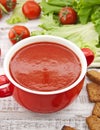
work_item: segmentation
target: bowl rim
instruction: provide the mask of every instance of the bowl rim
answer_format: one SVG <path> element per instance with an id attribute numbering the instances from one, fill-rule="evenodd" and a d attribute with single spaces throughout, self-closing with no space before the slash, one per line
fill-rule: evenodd
<path id="1" fill-rule="evenodd" d="M 81 82 L 84 77 L 86 73 L 87 68 L 87 64 L 85 56 L 81 49 L 78 47 L 72 42 L 68 40 L 57 36 L 47 35 L 37 35 L 39 36 L 35 36 L 24 39 L 18 42 L 17 44 L 13 45 L 7 53 L 4 60 L 4 71 L 6 75 L 12 84 L 18 88 L 24 91 L 35 94 L 42 95 L 50 95 L 62 93 L 67 91 L 70 90 L 75 87 Z M 79 78 L 72 84 L 70 86 L 60 89 L 52 91 L 42 91 L 32 90 L 24 87 L 20 85 L 16 82 L 13 79 L 10 74 L 9 68 L 9 64 L 10 60 L 17 51 L 23 47 L 30 44 L 38 42 L 43 42 L 41 41 L 53 42 L 57 42 L 55 43 L 61 44 L 71 49 L 78 57 L 81 63 L 81 69 L 82 67 L 81 72 Z"/>

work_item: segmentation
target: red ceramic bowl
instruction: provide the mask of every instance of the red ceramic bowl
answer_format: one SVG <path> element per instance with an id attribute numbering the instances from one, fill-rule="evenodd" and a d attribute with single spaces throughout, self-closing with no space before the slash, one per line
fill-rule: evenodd
<path id="1" fill-rule="evenodd" d="M 87 63 L 88 61 L 88 65 L 93 61 L 94 57 L 93 53 L 90 50 L 88 57 L 85 57 L 84 52 L 83 54 L 84 48 L 83 51 L 76 46 L 75 44 L 70 41 L 59 37 L 53 36 L 43 35 L 45 36 L 36 36 L 24 39 L 25 40 L 22 40 L 16 44 L 10 49 L 5 58 L 4 63 L 5 76 L 4 77 L 8 79 L 7 81 L 8 85 L 7 87 L 0 89 L 0 96 L 3 97 L 11 95 L 14 97 L 17 102 L 26 108 L 34 112 L 45 113 L 55 112 L 60 110 L 67 106 L 77 97 L 81 90 L 83 86 L 84 80 L 85 75 L 87 70 Z M 11 59 L 16 52 L 23 47 L 31 43 L 40 42 L 40 41 L 57 42 L 55 43 L 61 44 L 67 47 L 73 51 L 78 57 L 80 61 L 81 65 L 81 73 L 78 79 L 72 84 L 70 86 L 60 90 L 50 91 L 46 92 L 40 91 L 31 90 L 26 88 L 15 82 L 10 73 L 9 68 L 9 64 Z M 6 83 L 6 81 L 2 83 L 1 84 L 1 85 Z M 86 53 L 85 53 L 86 55 L 88 54 Z M 8 82 L 9 79 L 9 84 Z"/>

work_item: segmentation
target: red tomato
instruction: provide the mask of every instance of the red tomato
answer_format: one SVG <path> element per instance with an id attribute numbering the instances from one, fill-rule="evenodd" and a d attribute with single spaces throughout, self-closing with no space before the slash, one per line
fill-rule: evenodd
<path id="1" fill-rule="evenodd" d="M 65 7 L 61 9 L 59 13 L 59 18 L 61 23 L 64 24 L 75 24 L 77 21 L 77 14 L 73 8 L 71 7 Z"/>
<path id="2" fill-rule="evenodd" d="M 11 42 L 14 44 L 19 41 L 28 37 L 30 37 L 30 33 L 28 29 L 24 26 L 17 25 L 13 27 L 10 29 L 10 30 L 8 35 Z"/>
<path id="3" fill-rule="evenodd" d="M 15 1 L 17 0 L 0 0 L 0 3 L 4 6 L 7 11 L 12 11 L 15 7 L 17 2 Z"/>
<path id="4" fill-rule="evenodd" d="M 0 7 L 0 20 L 2 17 L 2 11 Z"/>
<path id="5" fill-rule="evenodd" d="M 88 67 L 92 62 L 93 62 L 95 55 L 91 49 L 87 48 L 83 48 L 80 50 L 82 50 L 86 58 L 87 62 Z"/>
<path id="6" fill-rule="evenodd" d="M 28 0 L 30 1 L 26 1 L 22 7 L 23 14 L 29 19 L 35 19 L 39 17 L 41 12 L 41 9 L 38 3 L 34 2 L 36 1 Z"/>

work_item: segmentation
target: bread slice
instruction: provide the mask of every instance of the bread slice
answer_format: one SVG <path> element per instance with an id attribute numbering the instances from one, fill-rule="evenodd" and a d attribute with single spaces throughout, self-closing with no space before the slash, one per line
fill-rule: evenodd
<path id="1" fill-rule="evenodd" d="M 86 74 L 89 79 L 94 82 L 100 85 L 100 72 L 99 72 L 95 70 L 91 70 L 86 73 L 88 74 Z"/>
<path id="2" fill-rule="evenodd" d="M 90 130 L 100 130 L 100 118 L 96 117 L 98 116 L 92 115 L 88 117 L 87 116 L 86 121 L 88 126 Z"/>
<path id="3" fill-rule="evenodd" d="M 86 87 L 87 89 L 89 100 L 92 102 L 100 102 L 100 85 L 93 83 L 88 83 Z"/>
<path id="4" fill-rule="evenodd" d="M 76 129 L 69 126 L 62 126 L 64 127 L 60 130 L 76 130 Z"/>
<path id="5" fill-rule="evenodd" d="M 98 103 L 95 103 L 95 105 L 93 109 L 92 114 L 98 116 L 96 117 L 100 117 L 100 102 L 96 102 Z"/>

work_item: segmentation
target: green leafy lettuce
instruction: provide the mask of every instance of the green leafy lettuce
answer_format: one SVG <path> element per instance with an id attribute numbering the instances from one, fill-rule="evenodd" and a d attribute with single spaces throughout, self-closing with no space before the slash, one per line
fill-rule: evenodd
<path id="1" fill-rule="evenodd" d="M 47 30 L 51 30 L 53 27 L 53 29 L 59 26 L 60 23 L 59 22 L 58 18 L 51 13 L 47 14 L 49 15 L 42 15 L 41 20 L 41 24 L 39 26 L 44 29 Z"/>
<path id="2" fill-rule="evenodd" d="M 99 33 L 100 36 L 100 0 L 75 0 L 73 5 L 76 10 L 78 15 L 79 21 L 81 24 L 85 24 L 89 22 L 93 22 L 95 26 L 96 31 Z"/>
<path id="3" fill-rule="evenodd" d="M 72 5 L 73 1 L 74 0 L 48 0 L 48 4 L 55 6 L 53 5 L 58 6 L 64 7 L 65 6 Z"/>
<path id="4" fill-rule="evenodd" d="M 47 28 L 46 29 L 48 30 L 42 29 L 44 30 L 40 30 L 34 31 L 30 34 L 33 36 L 38 35 L 43 35 L 47 34 L 48 35 L 59 36 L 69 40 L 73 42 L 78 46 L 81 48 L 86 47 L 91 48 L 96 54 L 97 48 L 97 46 L 96 48 L 98 41 L 99 43 L 98 33 L 95 31 L 93 23 L 90 22 L 90 23 L 84 25 L 80 24 L 72 25 L 65 25 L 60 27 L 58 26 L 57 28 L 57 26 L 51 29 Z M 44 28 L 44 26 L 42 27 Z"/>
<path id="5" fill-rule="evenodd" d="M 71 6 L 73 2 L 73 0 L 47 0 L 49 1 L 45 0 L 42 0 L 42 2 L 40 2 L 40 4 L 42 8 L 43 14 L 55 13 L 56 14 L 60 12 L 58 11 L 60 11 L 62 7 L 69 6 Z"/>
<path id="6" fill-rule="evenodd" d="M 93 50 L 95 54 L 96 58 L 95 57 L 96 61 L 100 60 L 100 45 L 99 41 L 100 31 L 100 6 L 100 0 L 94 0 L 96 1 L 90 0 L 61 0 L 63 1 L 59 0 L 42 0 L 42 2 L 40 4 L 43 10 L 41 18 L 41 22 L 39 26 L 41 30 L 32 31 L 31 35 L 33 36 L 38 35 L 45 35 L 45 34 L 58 36 L 62 37 L 71 41 L 81 48 L 87 47 Z M 58 14 L 62 6 L 63 7 L 65 6 L 69 6 L 73 7 L 76 11 L 78 15 L 78 23 L 73 25 L 61 25 L 59 21 Z"/>
<path id="7" fill-rule="evenodd" d="M 95 9 L 94 13 L 91 15 L 91 21 L 94 23 L 96 31 L 99 33 L 100 36 L 100 6 L 97 6 Z"/>
<path id="8" fill-rule="evenodd" d="M 7 23 L 10 24 L 14 24 L 18 23 L 27 22 L 28 20 L 24 15 L 22 11 L 22 6 L 24 2 L 21 2 L 17 4 L 12 14 L 8 20 L 7 18 Z"/>
<path id="9" fill-rule="evenodd" d="M 62 7 L 57 6 L 48 4 L 46 1 L 47 0 L 42 0 L 42 2 L 40 4 L 42 8 L 42 10 L 44 14 L 48 14 L 53 12 L 54 13 L 58 13 Z"/>

